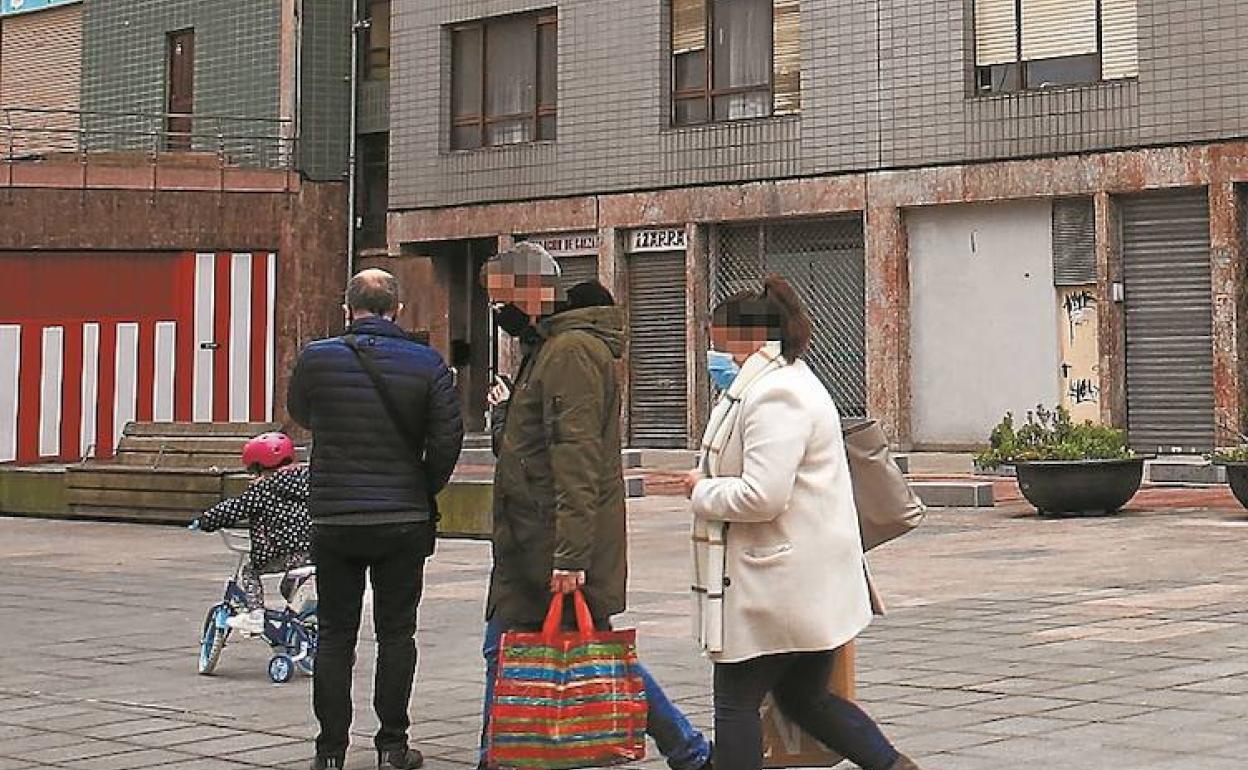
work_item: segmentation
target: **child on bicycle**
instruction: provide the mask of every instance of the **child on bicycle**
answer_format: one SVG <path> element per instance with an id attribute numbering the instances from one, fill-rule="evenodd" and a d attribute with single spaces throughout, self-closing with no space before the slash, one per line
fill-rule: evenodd
<path id="1" fill-rule="evenodd" d="M 264 627 L 264 591 L 260 576 L 265 573 L 283 572 L 307 564 L 310 557 L 310 520 L 307 504 L 309 489 L 309 472 L 306 464 L 294 465 L 295 453 L 293 441 L 284 433 L 265 433 L 248 441 L 242 450 L 243 464 L 255 477 L 247 490 L 240 496 L 225 500 L 205 512 L 191 523 L 190 529 L 208 532 L 234 526 L 245 519 L 248 524 L 251 542 L 250 560 L 241 569 L 240 585 L 246 596 L 246 612 L 231 617 L 227 622 L 233 628 L 248 634 L 262 634 Z"/>

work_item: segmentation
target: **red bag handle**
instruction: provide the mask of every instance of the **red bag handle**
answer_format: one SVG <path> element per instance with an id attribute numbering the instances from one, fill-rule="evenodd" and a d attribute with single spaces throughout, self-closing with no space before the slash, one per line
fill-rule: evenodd
<path id="1" fill-rule="evenodd" d="M 542 627 L 542 635 L 547 638 L 552 638 L 558 635 L 562 623 L 565 594 L 559 593 L 553 596 L 549 609 Z M 577 589 L 572 595 L 574 603 L 578 631 L 581 636 L 588 636 L 594 632 L 594 623 L 587 603 L 581 590 Z"/>

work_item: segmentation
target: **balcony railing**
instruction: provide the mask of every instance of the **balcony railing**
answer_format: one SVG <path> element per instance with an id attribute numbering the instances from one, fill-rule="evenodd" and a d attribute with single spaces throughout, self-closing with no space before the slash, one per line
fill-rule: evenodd
<path id="1" fill-rule="evenodd" d="M 178 156 L 192 163 L 196 158 L 232 168 L 278 170 L 293 170 L 295 141 L 290 120 L 231 116 L 102 112 L 5 107 L 0 112 L 0 159 L 8 162 L 79 159 L 93 155 L 141 155 L 152 161 Z"/>

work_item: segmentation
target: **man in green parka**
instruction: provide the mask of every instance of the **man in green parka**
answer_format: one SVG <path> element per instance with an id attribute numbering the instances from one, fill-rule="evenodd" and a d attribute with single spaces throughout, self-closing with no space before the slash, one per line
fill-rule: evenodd
<path id="1" fill-rule="evenodd" d="M 625 611 L 627 588 L 627 530 L 620 430 L 621 393 L 618 370 L 625 346 L 624 315 L 606 292 L 605 303 L 587 307 L 569 306 L 557 263 L 542 246 L 524 241 L 485 264 L 481 276 L 495 308 L 511 316 L 527 315 L 527 350 L 513 385 L 497 398 L 507 399 L 494 482 L 493 541 L 494 564 L 487 603 L 487 628 L 483 652 L 487 668 L 486 701 L 483 719 L 481 766 L 485 766 L 485 740 L 501 635 L 508 630 L 538 631 L 554 594 L 583 591 L 598 627 L 609 627 L 610 617 Z M 710 764 L 710 745 L 643 670 L 649 705 L 648 731 L 673 770 L 698 770 Z"/>

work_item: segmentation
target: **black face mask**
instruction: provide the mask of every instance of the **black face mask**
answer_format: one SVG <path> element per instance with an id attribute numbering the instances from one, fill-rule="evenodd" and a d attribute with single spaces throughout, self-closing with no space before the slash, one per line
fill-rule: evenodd
<path id="1" fill-rule="evenodd" d="M 495 316 L 498 327 L 511 336 L 519 338 L 523 336 L 526 330 L 532 328 L 531 320 L 528 315 L 514 304 L 508 303 L 495 310 Z"/>

